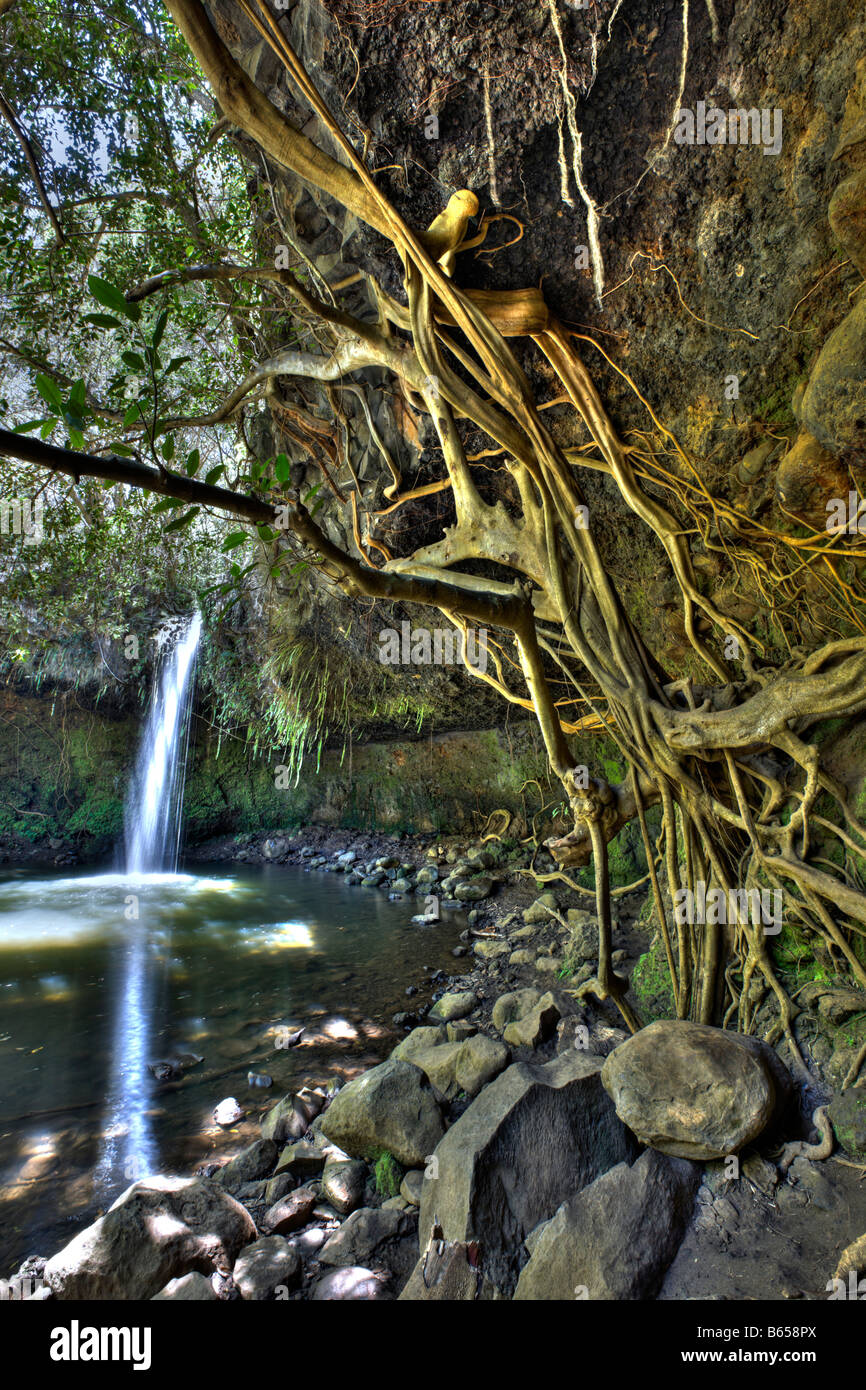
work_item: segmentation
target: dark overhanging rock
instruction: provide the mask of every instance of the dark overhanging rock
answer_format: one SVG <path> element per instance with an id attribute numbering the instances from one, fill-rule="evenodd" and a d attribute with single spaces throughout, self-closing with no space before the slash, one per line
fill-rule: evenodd
<path id="1" fill-rule="evenodd" d="M 553 1216 L 560 1204 L 617 1164 L 634 1160 L 639 1150 L 635 1140 L 618 1118 L 600 1080 L 603 1059 L 575 1050 L 542 1065 L 516 1062 L 485 1088 L 438 1144 L 422 1187 L 419 1234 L 423 1247 L 436 1225 L 446 1241 L 479 1242 L 479 1268 L 498 1289 L 510 1295 L 526 1257 L 523 1238 L 541 1222 Z"/>
<path id="2" fill-rule="evenodd" d="M 649 1148 L 633 1165 L 619 1164 L 561 1205 L 553 1217 L 526 1239 L 531 1256 L 521 1272 L 514 1300 L 640 1300 L 654 1297 L 686 1231 L 700 1179 L 700 1166 L 685 1160 L 670 1158 Z"/>

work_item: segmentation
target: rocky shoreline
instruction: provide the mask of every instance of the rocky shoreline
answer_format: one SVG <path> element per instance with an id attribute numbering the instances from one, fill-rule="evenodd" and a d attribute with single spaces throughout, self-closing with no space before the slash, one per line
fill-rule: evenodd
<path id="1" fill-rule="evenodd" d="M 409 1007 L 392 1020 L 402 1037 L 388 1059 L 344 1085 L 306 1086 L 278 1101 L 264 1116 L 259 1137 L 221 1166 L 206 1164 L 192 1177 L 145 1178 L 53 1258 L 32 1257 L 9 1284 L 10 1296 L 29 1279 L 42 1297 L 186 1300 L 546 1299 L 827 1298 L 828 1282 L 859 1260 L 866 1223 L 866 1086 L 835 1089 L 817 1066 L 809 1084 L 794 1081 L 778 1051 L 758 1040 L 682 1022 L 658 1021 L 631 1039 L 613 1005 L 579 1000 L 577 990 L 596 968 L 594 899 L 543 877 L 554 869 L 544 854 L 448 838 L 369 835 L 309 827 L 300 831 L 213 841 L 196 856 L 205 862 L 297 864 L 316 872 L 341 872 L 363 892 L 385 892 L 424 901 L 436 896 L 440 913 L 470 908 L 451 978 L 421 981 Z M 652 943 L 641 889 L 616 899 L 615 962 L 630 977 Z M 166 1242 L 154 1236 L 153 1214 L 171 1215 L 175 1234 Z M 436 932 L 436 923 L 418 921 L 416 930 Z"/>

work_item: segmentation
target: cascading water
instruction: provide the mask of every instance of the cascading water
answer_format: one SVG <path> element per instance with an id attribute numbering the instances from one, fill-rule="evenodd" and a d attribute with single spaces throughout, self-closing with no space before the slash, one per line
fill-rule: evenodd
<path id="1" fill-rule="evenodd" d="M 147 1071 L 152 1011 L 152 970 L 144 910 L 148 883 L 163 882 L 176 871 L 179 850 L 192 678 L 201 629 L 199 613 L 166 640 L 154 687 L 154 694 L 126 804 L 125 819 L 126 874 L 123 913 L 127 926 L 116 1007 L 113 1047 L 114 1078 L 108 1101 L 101 1156 L 97 1171 L 97 1185 L 104 1188 L 121 1180 L 134 1181 L 154 1170 L 155 1148 L 150 1121 L 151 1097 Z"/>
<path id="2" fill-rule="evenodd" d="M 201 617 L 197 612 L 178 636 L 174 645 L 164 657 L 161 674 L 144 733 L 126 807 L 125 825 L 126 869 L 128 874 L 175 871 L 179 852 L 182 792 L 186 758 L 188 723 L 186 719 L 193 668 L 201 631 Z"/>

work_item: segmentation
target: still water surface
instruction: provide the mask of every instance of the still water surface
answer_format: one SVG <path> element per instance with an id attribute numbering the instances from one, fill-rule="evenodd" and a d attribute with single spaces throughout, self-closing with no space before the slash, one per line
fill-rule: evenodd
<path id="1" fill-rule="evenodd" d="M 60 878 L 13 871 L 0 880 L 0 1276 L 8 1276 L 27 1254 L 52 1254 L 134 1178 L 150 1171 L 190 1173 L 197 1164 L 235 1151 L 258 1134 L 259 1116 L 278 1096 L 304 1082 L 351 1076 L 388 1053 L 396 1040 L 390 1016 L 411 1006 L 404 991 L 423 980 L 425 966 L 452 972 L 460 967 L 450 954 L 466 919 L 451 913 L 436 927 L 420 927 L 408 919 L 422 908 L 418 897 L 391 903 L 380 891 L 348 887 L 341 877 L 285 868 L 215 870 L 209 864 L 207 874 L 139 875 L 75 873 Z M 213 1107 L 233 1095 L 247 1116 L 229 1133 L 213 1124 Z M 184 1057 L 186 1065 L 166 1081 L 156 1081 L 148 1066 Z M 249 1071 L 273 1077 L 270 1090 L 248 1085 Z M 301 1026 L 305 1030 L 298 1045 L 284 1045 Z"/>

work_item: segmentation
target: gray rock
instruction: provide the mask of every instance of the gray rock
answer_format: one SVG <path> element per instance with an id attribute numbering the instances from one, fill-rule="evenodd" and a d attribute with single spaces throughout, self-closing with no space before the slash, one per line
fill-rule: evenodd
<path id="1" fill-rule="evenodd" d="M 654 1297 L 686 1231 L 700 1177 L 698 1165 L 648 1150 L 631 1166 L 621 1162 L 560 1206 L 553 1218 L 532 1232 L 525 1243 L 531 1254 L 519 1277 L 514 1300 L 573 1300 L 578 1296 L 594 1300 L 640 1300 Z"/>
<path id="2" fill-rule="evenodd" d="M 523 1017 L 533 1009 L 542 997 L 539 990 L 531 988 L 527 988 L 507 993 L 499 996 L 494 1004 L 491 1017 L 493 1025 L 498 1031 L 503 1031 L 508 1024 Z"/>
<path id="3" fill-rule="evenodd" d="M 244 1186 L 266 1177 L 272 1172 L 277 1158 L 277 1146 L 271 1139 L 260 1139 L 249 1145 L 214 1174 L 213 1181 L 226 1191 L 236 1193 Z"/>
<path id="4" fill-rule="evenodd" d="M 476 1007 L 477 1001 L 476 995 L 470 990 L 456 993 L 446 993 L 432 1007 L 427 1015 L 428 1019 L 440 1021 L 446 1023 L 450 1021 L 462 1019 Z"/>
<path id="5" fill-rule="evenodd" d="M 422 1189 L 424 1178 L 424 1170 L 416 1169 L 405 1172 L 400 1189 L 400 1195 L 411 1205 L 420 1207 Z"/>
<path id="6" fill-rule="evenodd" d="M 383 1266 L 391 1272 L 398 1290 L 404 1285 L 418 1259 L 417 1216 L 414 1211 L 379 1208 L 361 1208 L 350 1215 L 335 1234 L 325 1243 L 318 1256 L 322 1265 L 376 1267 Z"/>
<path id="7" fill-rule="evenodd" d="M 476 940 L 473 947 L 474 953 L 482 959 L 491 960 L 510 953 L 509 942 L 497 940 Z"/>
<path id="8" fill-rule="evenodd" d="M 266 1211 L 260 1222 L 260 1228 L 266 1234 L 287 1235 L 299 1230 L 311 1220 L 318 1201 L 318 1194 L 313 1187 L 307 1186 L 296 1189 L 282 1198 Z"/>
<path id="9" fill-rule="evenodd" d="M 255 1225 L 244 1207 L 209 1179 L 155 1176 L 131 1185 L 117 1200 L 106 1214 L 80 1233 L 46 1264 L 43 1278 L 60 1300 L 149 1300 L 175 1278 L 198 1268 L 230 1268 L 240 1250 L 256 1237 Z"/>
<path id="10" fill-rule="evenodd" d="M 533 924 L 551 921 L 551 911 L 558 911 L 558 903 L 554 894 L 549 891 L 545 891 L 523 913 L 523 919 L 526 924 Z"/>
<path id="11" fill-rule="evenodd" d="M 313 1143 L 301 1140 L 287 1146 L 280 1155 L 273 1176 L 279 1176 L 287 1172 L 298 1178 L 307 1178 L 321 1172 L 325 1164 L 327 1155 L 321 1147 Z"/>
<path id="12" fill-rule="evenodd" d="M 425 1036 L 434 1030 L 421 1028 L 412 1031 L 395 1050 L 394 1055 L 409 1061 L 422 1070 L 433 1088 L 445 1099 L 452 1100 L 462 1092 L 473 1097 L 509 1063 L 510 1055 L 508 1048 L 498 1041 L 479 1034 L 454 1042 L 438 1041 L 431 1046 L 427 1045 Z"/>
<path id="13" fill-rule="evenodd" d="M 455 888 L 454 895 L 458 901 L 479 901 L 489 896 L 493 886 L 493 882 L 490 878 L 481 876 L 467 881 L 459 882 Z"/>
<path id="14" fill-rule="evenodd" d="M 362 1160 L 331 1157 L 325 1165 L 321 1182 L 321 1196 L 338 1212 L 342 1214 L 350 1213 L 362 1205 L 367 1178 L 367 1166 Z"/>
<path id="15" fill-rule="evenodd" d="M 444 1131 L 441 1113 L 429 1085 L 420 1069 L 408 1062 L 393 1057 L 349 1083 L 335 1097 L 322 1119 L 322 1132 L 352 1157 L 362 1157 L 379 1149 L 387 1149 L 403 1166 L 414 1167 L 423 1164 L 435 1148 Z"/>
<path id="16" fill-rule="evenodd" d="M 510 1293 L 516 1280 L 522 1240 L 538 1223 L 551 1217 L 562 1202 L 616 1164 L 636 1157 L 637 1145 L 616 1116 L 612 1103 L 601 1085 L 601 1059 L 574 1050 L 546 1064 L 515 1063 L 487 1086 L 447 1133 L 434 1154 L 436 1177 L 424 1178 L 419 1225 L 425 1239 L 437 1224 L 446 1240 L 479 1243 L 482 1270 L 501 1291 Z"/>
<path id="17" fill-rule="evenodd" d="M 172 1280 L 158 1293 L 154 1295 L 152 1301 L 217 1301 L 217 1295 L 210 1280 L 198 1272 L 194 1271 L 186 1275 Z"/>
<path id="18" fill-rule="evenodd" d="M 547 992 L 527 1014 L 506 1026 L 503 1034 L 505 1042 L 513 1046 L 535 1047 L 546 1041 L 552 1036 L 561 1017 L 560 1012 L 552 994 Z"/>
<path id="19" fill-rule="evenodd" d="M 602 1078 L 621 1120 L 646 1144 L 668 1154 L 686 1158 L 711 1159 L 733 1154 L 767 1128 L 783 1098 L 779 1094 L 781 1064 L 772 1049 L 758 1040 L 682 1020 L 654 1022 L 613 1050 L 605 1062 Z"/>
<path id="20" fill-rule="evenodd" d="M 388 1281 L 382 1272 L 359 1267 L 344 1267 L 331 1270 L 316 1282 L 310 1295 L 312 1301 L 381 1300 L 390 1298 L 388 1291 Z"/>
<path id="21" fill-rule="evenodd" d="M 281 1235 L 263 1237 L 246 1247 L 236 1262 L 232 1274 L 234 1283 L 245 1300 L 260 1301 L 274 1299 L 276 1290 L 280 1292 L 293 1288 L 299 1283 L 301 1275 L 301 1258 L 299 1252 Z"/>

